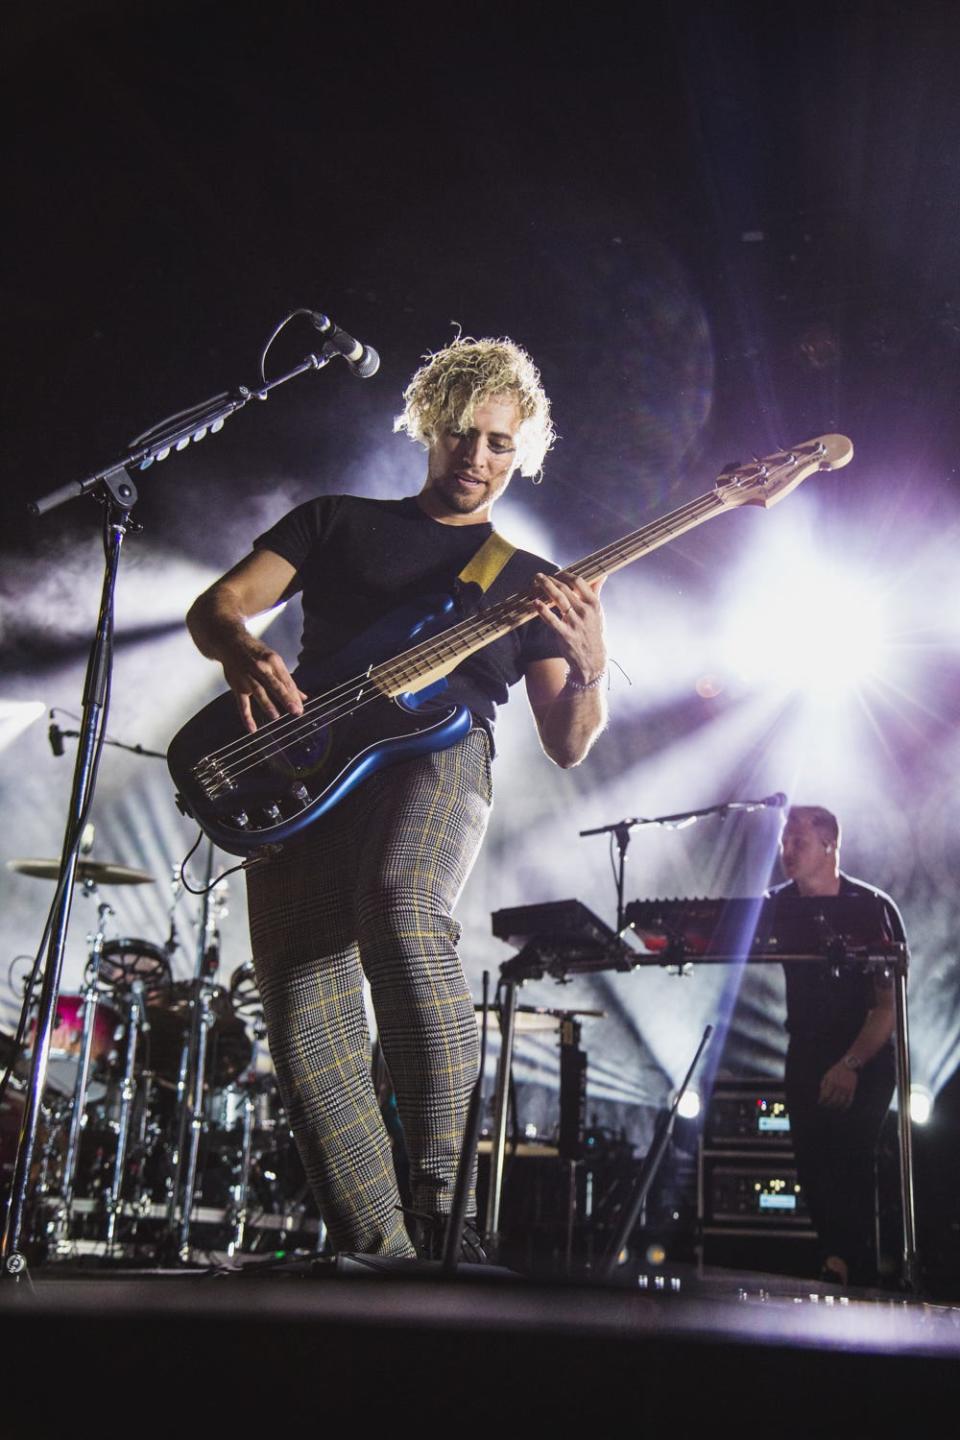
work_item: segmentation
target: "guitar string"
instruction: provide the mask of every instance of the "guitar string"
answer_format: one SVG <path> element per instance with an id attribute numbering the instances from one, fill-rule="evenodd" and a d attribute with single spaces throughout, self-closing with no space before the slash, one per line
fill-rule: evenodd
<path id="1" fill-rule="evenodd" d="M 269 737 L 278 729 L 303 720 L 311 708 L 362 690 L 363 684 L 376 673 L 390 684 L 407 678 L 416 679 L 424 658 L 443 659 L 442 650 L 451 648 L 451 642 L 474 638 L 469 632 L 506 624 L 506 633 L 516 625 L 530 605 L 530 597 L 513 594 L 498 604 L 387 661 L 344 682 L 330 691 L 311 699 L 302 716 L 281 716 L 260 726 L 257 732 L 242 736 L 204 757 L 198 764 L 228 756 L 234 751 Z M 695 518 L 701 509 L 711 511 L 724 504 L 722 493 L 715 489 L 585 558 L 565 568 L 568 573 L 595 579 L 639 558 L 662 542 L 659 536 L 665 531 L 667 539 L 679 532 L 676 521 L 689 520 L 688 529 L 708 518 L 708 513 Z M 767 477 L 773 480 L 778 470 L 797 469 L 797 460 L 792 458 L 779 466 L 767 466 Z M 730 489 L 736 479 L 744 479 L 739 473 L 729 478 L 724 488 Z M 637 551 L 636 546 L 641 539 L 650 540 L 645 550 Z M 795 447 L 794 457 L 803 447 Z"/>
<path id="2" fill-rule="evenodd" d="M 267 734 L 265 729 L 249 739 L 257 743 L 255 749 L 233 756 L 234 762 L 254 755 L 253 760 L 238 770 L 232 765 L 224 781 L 231 781 L 295 745 L 319 724 L 331 724 L 383 695 L 381 688 L 365 699 L 361 699 L 368 674 L 340 688 L 341 708 L 318 716 L 314 712 L 321 702 L 327 704 L 337 696 L 336 690 L 314 700 L 311 711 L 300 717 L 286 717 Z M 499 606 L 418 646 L 371 672 L 394 684 L 406 677 L 417 678 L 418 660 L 441 657 L 443 651 L 472 631 L 491 629 L 495 633 L 505 621 L 507 630 L 533 617 L 528 611 L 529 597 L 520 597 L 520 607 L 515 603 L 516 597 L 511 597 Z M 619 565 L 639 557 L 635 549 L 638 536 L 645 534 L 651 542 L 649 549 L 655 548 L 654 542 L 664 530 L 677 534 L 676 522 L 681 516 L 695 524 L 707 518 L 706 514 L 697 517 L 697 512 L 705 508 L 715 511 L 718 500 L 717 493 L 709 493 L 669 516 L 670 526 L 659 520 L 568 568 L 568 572 L 588 578 L 595 569 L 597 575 L 609 573 Z M 346 689 L 353 703 L 344 704 Z M 283 744 L 272 743 L 282 738 Z"/>
<path id="3" fill-rule="evenodd" d="M 391 685 L 409 677 L 415 680 L 424 660 L 444 659 L 442 651 L 484 629 L 495 632 L 506 626 L 506 632 L 534 616 L 529 612 L 530 596 L 510 596 L 496 607 L 456 626 L 349 682 L 311 701 L 311 710 L 298 717 L 281 717 L 255 734 L 223 747 L 222 754 L 247 740 L 255 743 L 254 759 L 239 770 L 231 767 L 225 780 L 230 782 L 299 743 L 316 725 L 329 725 L 385 695 L 382 689 L 362 700 L 364 683 L 377 674 Z M 568 573 L 587 579 L 609 573 L 655 548 L 661 534 L 666 533 L 666 539 L 679 532 L 677 522 L 682 518 L 690 522 L 685 528 L 692 528 L 723 504 L 722 496 L 716 491 L 707 493 L 660 520 L 654 522 L 566 568 Z M 340 708 L 319 716 L 313 713 L 317 706 L 339 700 Z M 635 549 L 641 536 L 650 540 L 645 552 Z M 250 746 L 245 754 L 233 756 L 234 761 L 251 756 Z M 284 743 L 268 748 L 280 737 Z M 772 476 L 780 466 L 767 471 Z"/>
<path id="4" fill-rule="evenodd" d="M 234 762 L 255 757 L 238 771 L 232 767 L 224 778 L 232 781 L 296 744 L 318 725 L 328 725 L 386 694 L 380 686 L 366 699 L 360 700 L 366 683 L 377 676 L 389 687 L 407 679 L 416 680 L 426 661 L 435 663 L 463 642 L 486 630 L 492 632 L 484 643 L 489 643 L 501 629 L 505 633 L 535 616 L 530 610 L 530 596 L 513 595 L 488 610 L 457 625 L 310 701 L 301 716 L 283 716 L 203 757 L 196 768 L 222 758 Z M 596 578 L 638 558 L 678 532 L 678 521 L 690 521 L 684 528 L 692 528 L 724 504 L 721 492 L 714 490 L 566 568 L 568 573 L 587 579 Z M 795 460 L 766 471 L 771 479 L 779 469 L 797 468 Z M 341 707 L 318 715 L 316 710 L 332 703 Z M 647 542 L 645 550 L 636 550 L 640 540 Z M 281 737 L 285 743 L 270 748 Z"/>
<path id="5" fill-rule="evenodd" d="M 425 660 L 442 660 L 453 643 L 488 629 L 491 640 L 503 626 L 505 632 L 534 617 L 528 596 L 511 596 L 495 607 L 427 641 L 311 701 L 301 716 L 284 716 L 206 756 L 196 769 L 220 756 L 229 757 L 229 769 L 214 789 L 218 789 L 296 744 L 319 725 L 329 725 L 378 698 L 385 698 L 381 687 L 365 699 L 359 699 L 373 676 L 384 680 L 390 685 L 417 678 Z M 649 541 L 648 550 L 654 548 L 662 535 L 675 534 L 681 517 L 695 524 L 709 517 L 700 510 L 715 511 L 719 496 L 712 492 L 566 568 L 568 573 L 594 579 L 640 556 L 635 549 L 640 536 Z M 318 715 L 316 710 L 333 702 L 334 708 Z M 249 762 L 237 770 L 236 764 L 243 759 Z"/>
<path id="6" fill-rule="evenodd" d="M 232 781 L 299 742 L 319 725 L 328 725 L 384 695 L 384 691 L 376 682 L 381 679 L 389 686 L 417 677 L 426 662 L 446 659 L 443 652 L 458 649 L 458 643 L 490 630 L 491 641 L 502 626 L 508 631 L 534 616 L 528 595 L 512 595 L 489 610 L 467 620 L 340 685 L 309 702 L 301 716 L 283 716 L 203 757 L 196 768 L 217 761 L 229 767 L 223 779 Z M 699 511 L 715 510 L 719 497 L 712 492 L 568 567 L 566 572 L 590 580 L 598 577 L 637 557 L 636 546 L 641 536 L 649 541 L 648 551 L 664 533 L 674 533 L 681 518 L 694 521 Z M 360 699 L 371 680 L 377 691 L 366 699 Z M 237 769 L 233 766 L 242 759 L 251 762 Z M 325 705 L 334 707 L 325 713 L 316 714 Z M 285 743 L 274 746 L 275 741 L 282 739 Z"/>

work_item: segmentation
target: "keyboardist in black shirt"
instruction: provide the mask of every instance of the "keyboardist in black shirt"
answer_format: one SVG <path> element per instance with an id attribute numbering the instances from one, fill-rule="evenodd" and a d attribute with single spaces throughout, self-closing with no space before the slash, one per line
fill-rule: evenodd
<path id="1" fill-rule="evenodd" d="M 895 1079 L 893 1040 L 895 1021 L 893 982 L 879 971 L 841 970 L 838 975 L 827 963 L 786 965 L 788 1050 L 786 1064 L 786 1092 L 799 1175 L 821 1246 L 824 1280 L 868 1285 L 876 1279 L 874 1236 L 874 1157 L 877 1139 L 892 1096 Z M 879 895 L 885 903 L 890 941 L 904 941 L 903 922 L 891 898 L 842 873 L 839 866 L 840 828 L 837 818 L 821 806 L 794 806 L 789 810 L 780 843 L 781 866 L 788 882 L 770 893 L 811 897 L 853 894 Z"/>

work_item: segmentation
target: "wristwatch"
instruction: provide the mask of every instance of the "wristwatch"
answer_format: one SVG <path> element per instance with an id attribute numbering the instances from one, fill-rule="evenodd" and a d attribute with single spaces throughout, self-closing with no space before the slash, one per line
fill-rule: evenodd
<path id="1" fill-rule="evenodd" d="M 859 1072 L 862 1068 L 862 1061 L 852 1054 L 848 1054 L 843 1058 L 842 1063 L 845 1067 L 854 1072 Z"/>

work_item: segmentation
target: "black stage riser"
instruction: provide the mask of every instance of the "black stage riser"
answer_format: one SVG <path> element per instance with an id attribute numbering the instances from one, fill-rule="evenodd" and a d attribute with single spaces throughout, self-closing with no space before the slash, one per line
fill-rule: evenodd
<path id="1" fill-rule="evenodd" d="M 371 1422 L 444 1421 L 455 1435 L 493 1424 L 498 1432 L 549 1423 L 559 1434 L 606 1436 L 654 1423 L 675 1440 L 721 1420 L 723 1433 L 753 1431 L 759 1419 L 778 1435 L 885 1434 L 896 1419 L 932 1420 L 957 1393 L 957 1349 L 932 1355 L 851 1353 L 849 1333 L 830 1343 L 829 1316 L 823 1339 L 773 1343 L 777 1320 L 771 1300 L 733 1309 L 717 1301 L 532 1286 L 397 1281 L 391 1278 L 246 1278 L 222 1277 L 132 1281 L 119 1278 L 36 1281 L 34 1290 L 3 1284 L 0 1300 L 4 1370 L 0 1433 L 63 1437 L 66 1416 L 111 1435 L 170 1425 L 181 1436 L 230 1434 L 229 1428 L 267 1420 L 280 1437 L 301 1423 L 324 1428 L 336 1419 L 366 1428 Z M 741 1320 L 751 1333 L 735 1333 Z"/>

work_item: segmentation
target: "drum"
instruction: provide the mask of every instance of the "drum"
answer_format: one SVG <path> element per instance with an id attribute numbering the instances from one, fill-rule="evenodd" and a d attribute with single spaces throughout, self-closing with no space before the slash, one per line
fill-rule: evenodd
<path id="1" fill-rule="evenodd" d="M 82 1048 L 84 1011 L 84 996 L 76 994 L 61 994 L 58 999 L 50 1043 L 47 1077 L 48 1088 L 59 1094 L 71 1095 L 74 1089 Z M 121 1027 L 121 1018 L 113 1008 L 99 999 L 95 1015 L 91 1051 L 91 1076 L 102 1074 L 115 1066 L 117 1055 L 116 1041 Z M 35 1019 L 31 1022 L 28 1055 L 31 1055 L 36 1023 Z"/>
<path id="2" fill-rule="evenodd" d="M 251 1121 L 255 1144 L 264 1146 L 276 1128 L 281 1114 L 281 1107 L 275 1079 L 272 1075 L 264 1074 L 242 1082 L 232 1084 L 210 1092 L 207 1097 L 207 1120 L 212 1129 L 226 1133 L 242 1131 L 248 1103 L 252 1108 Z"/>
<path id="3" fill-rule="evenodd" d="M 278 1126 L 271 1148 L 255 1152 L 250 1177 L 251 1202 L 265 1215 L 291 1215 L 299 1211 L 304 1216 L 316 1218 L 318 1213 L 293 1136 L 287 1128 Z"/>
<path id="4" fill-rule="evenodd" d="M 147 994 L 147 1016 L 150 1028 L 145 1038 L 144 1053 L 148 1055 L 147 1063 L 161 1086 L 176 1086 L 192 1016 L 194 981 L 173 984 Z M 227 1086 L 240 1075 L 250 1062 L 254 1048 L 242 1019 L 234 1013 L 227 992 L 220 986 L 211 991 L 211 1012 L 214 1019 L 207 1036 L 207 1083 L 215 1089 Z"/>
<path id="5" fill-rule="evenodd" d="M 170 950 L 141 939 L 133 938 L 118 938 L 105 943 L 101 954 L 100 977 L 107 984 L 118 988 L 128 986 L 133 980 L 141 980 L 148 991 L 168 986 L 171 980 Z"/>
<path id="6" fill-rule="evenodd" d="M 41 1105 L 37 1123 L 36 1139 L 30 1177 L 30 1187 L 36 1195 L 57 1189 L 68 1127 L 70 1108 L 68 1100 L 51 1094 Z M 12 1185 L 15 1169 L 20 1133 L 24 1122 L 27 1100 L 26 1084 L 18 1078 L 11 1080 L 0 1104 L 0 1196 L 6 1198 Z"/>

